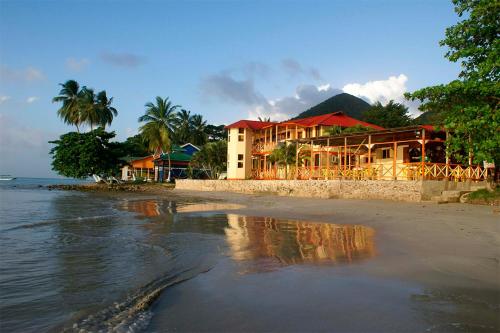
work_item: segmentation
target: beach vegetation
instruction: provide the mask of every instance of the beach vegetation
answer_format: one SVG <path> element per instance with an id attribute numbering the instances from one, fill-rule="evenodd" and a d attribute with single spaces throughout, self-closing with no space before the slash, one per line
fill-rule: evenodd
<path id="1" fill-rule="evenodd" d="M 362 120 L 385 128 L 390 128 L 403 127 L 407 126 L 412 125 L 413 121 L 409 114 L 408 107 L 403 104 L 395 102 L 394 100 L 390 100 L 385 106 L 382 103 L 378 102 L 375 103 L 362 114 Z"/>
<path id="2" fill-rule="evenodd" d="M 121 165 L 119 160 L 120 154 L 120 150 L 117 143 L 111 141 L 115 136 L 115 132 L 107 132 L 101 127 L 85 133 L 71 132 L 61 135 L 59 139 L 49 142 L 54 145 L 50 152 L 53 156 L 52 165 L 52 169 L 62 176 L 83 179 L 95 174 L 101 176 L 109 176 L 116 175 Z"/>
<path id="3" fill-rule="evenodd" d="M 269 161 L 276 164 L 280 166 L 284 166 L 285 174 L 285 179 L 289 178 L 288 177 L 288 166 L 294 165 L 296 161 L 297 145 L 294 143 L 290 144 L 282 144 L 275 148 L 269 156 Z"/>
<path id="4" fill-rule="evenodd" d="M 461 68 L 458 78 L 448 83 L 424 88 L 405 95 L 409 100 L 417 100 L 422 102 L 419 109 L 425 112 L 431 112 L 436 115 L 441 115 L 445 129 L 452 133 L 447 140 L 447 149 L 459 162 L 466 162 L 470 156 L 475 164 L 484 161 L 500 163 L 500 118 L 500 113 L 498 109 L 500 98 L 500 68 L 497 63 L 500 58 L 500 30 L 498 22 L 500 15 L 500 8 L 498 1 L 484 0 L 453 0 L 455 11 L 463 20 L 445 30 L 445 38 L 439 44 L 447 49 L 445 56 L 450 62 L 460 62 Z"/>
<path id="5" fill-rule="evenodd" d="M 91 131 L 97 126 L 104 127 L 111 124 L 113 120 L 119 112 L 112 106 L 113 98 L 108 98 L 106 91 L 101 91 L 95 94 L 94 90 L 85 86 L 81 87 L 77 81 L 73 80 L 69 80 L 64 83 L 60 84 L 61 88 L 59 95 L 51 99 L 55 103 L 63 103 L 57 112 L 58 116 L 67 124 L 76 126 L 77 132 L 80 132 L 81 126 L 85 124 L 89 126 Z"/>
<path id="6" fill-rule="evenodd" d="M 218 179 L 222 172 L 226 171 L 227 165 L 227 141 L 223 140 L 219 140 L 221 141 L 209 142 L 202 146 L 200 150 L 194 154 L 192 159 L 190 163 L 190 169 L 193 170 L 197 169 L 203 171 L 208 178 L 213 179 Z"/>
<path id="7" fill-rule="evenodd" d="M 191 115 L 191 112 L 183 109 L 177 113 L 174 122 L 175 126 L 175 130 L 173 132 L 173 142 L 177 144 L 181 144 L 189 142 L 197 146 L 202 146 L 208 141 L 207 124 L 202 115 L 197 114 Z"/>
<path id="8" fill-rule="evenodd" d="M 224 125 L 217 125 L 207 124 L 205 128 L 205 133 L 207 134 L 207 138 L 208 142 L 213 142 L 222 140 L 226 140 L 227 136 L 227 130 L 226 130 Z"/>

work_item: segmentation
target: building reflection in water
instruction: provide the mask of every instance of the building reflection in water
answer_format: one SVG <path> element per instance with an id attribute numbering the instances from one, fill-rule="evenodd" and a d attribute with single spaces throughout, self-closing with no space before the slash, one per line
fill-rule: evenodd
<path id="1" fill-rule="evenodd" d="M 135 201 L 124 201 L 119 204 L 118 208 L 122 210 L 137 213 L 143 217 L 155 217 L 160 216 L 161 213 L 158 201 L 154 200 L 139 200 Z"/>
<path id="2" fill-rule="evenodd" d="M 161 220 L 154 219 L 149 227 L 161 225 L 163 233 L 180 232 L 191 232 L 223 234 L 229 247 L 230 256 L 237 261 L 254 261 L 263 268 L 267 267 L 271 269 L 276 266 L 310 263 L 318 264 L 349 263 L 375 256 L 374 232 L 372 228 L 359 225 L 344 225 L 325 223 L 317 223 L 298 220 L 283 220 L 266 217 L 256 217 L 233 214 L 220 214 L 199 216 L 195 218 L 191 213 L 235 209 L 242 208 L 238 205 L 215 203 L 178 203 L 171 201 L 143 200 L 124 201 L 117 207 L 123 210 L 137 213 L 143 217 L 151 218 L 160 217 Z"/>
<path id="3" fill-rule="evenodd" d="M 273 258 L 281 265 L 288 265 L 306 263 L 334 263 L 339 262 L 350 263 L 357 260 L 373 257 L 375 253 L 374 239 L 374 229 L 358 225 L 340 225 L 324 223 L 314 223 L 302 221 L 282 220 L 272 218 L 243 216 L 228 213 L 228 226 L 225 231 L 227 241 L 230 247 L 230 254 L 233 259 L 239 261 Z"/>
<path id="4" fill-rule="evenodd" d="M 245 206 L 237 204 L 219 203 L 177 203 L 173 201 L 142 200 L 137 200 L 135 201 L 124 201 L 118 205 L 118 209 L 136 213 L 143 217 L 155 217 L 159 216 L 163 213 L 171 214 L 178 213 L 197 213 L 214 211 L 233 210 L 244 208 Z"/>

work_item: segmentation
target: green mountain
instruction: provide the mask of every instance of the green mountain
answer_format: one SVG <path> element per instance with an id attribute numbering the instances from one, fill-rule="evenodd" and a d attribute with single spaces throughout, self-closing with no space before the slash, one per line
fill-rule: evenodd
<path id="1" fill-rule="evenodd" d="M 443 120 L 443 119 L 442 115 L 437 112 L 433 111 L 428 111 L 423 113 L 414 119 L 414 123 L 420 125 L 435 125 L 442 124 Z"/>
<path id="2" fill-rule="evenodd" d="M 293 119 L 297 119 L 321 115 L 341 111 L 350 116 L 357 119 L 362 119 L 362 113 L 370 107 L 370 104 L 363 100 L 359 98 L 349 94 L 345 93 L 341 93 L 332 97 L 305 111 L 301 113 Z"/>

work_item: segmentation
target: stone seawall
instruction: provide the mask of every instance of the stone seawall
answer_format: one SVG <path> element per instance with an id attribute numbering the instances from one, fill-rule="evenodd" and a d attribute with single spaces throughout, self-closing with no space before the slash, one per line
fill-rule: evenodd
<path id="1" fill-rule="evenodd" d="M 183 190 L 206 191 L 234 192 L 254 194 L 264 193 L 269 194 L 275 194 L 285 196 L 331 198 L 358 199 L 380 199 L 400 201 L 417 202 L 421 201 L 422 197 L 422 182 L 418 181 L 403 181 L 361 180 L 357 181 L 349 180 L 200 180 L 184 179 L 182 180 L 176 180 L 176 189 Z"/>

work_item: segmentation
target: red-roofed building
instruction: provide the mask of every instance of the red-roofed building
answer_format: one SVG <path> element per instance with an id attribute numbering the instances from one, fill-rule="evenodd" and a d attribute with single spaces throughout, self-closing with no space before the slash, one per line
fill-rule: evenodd
<path id="1" fill-rule="evenodd" d="M 228 150 L 227 179 L 375 179 L 398 180 L 437 179 L 452 179 L 456 181 L 486 179 L 487 171 L 479 165 L 472 165 L 471 159 L 466 167 L 453 160 L 453 156 L 446 154 L 446 133 L 429 125 L 415 126 L 392 129 L 386 129 L 348 116 L 341 112 L 334 113 L 282 122 L 267 122 L 244 120 L 228 125 Z M 295 161 L 292 165 L 269 158 L 273 151 L 284 145 L 295 145 Z"/>
<path id="2" fill-rule="evenodd" d="M 228 179 L 246 179 L 251 178 L 260 167 L 267 163 L 267 157 L 279 144 L 287 141 L 299 139 L 313 138 L 324 136 L 331 127 L 336 126 L 342 128 L 358 126 L 368 127 L 374 130 L 379 130 L 383 129 L 382 127 L 355 119 L 346 115 L 342 112 L 336 112 L 334 113 L 299 119 L 285 121 L 280 123 L 249 120 L 241 120 L 227 126 L 228 132 Z"/>

